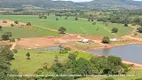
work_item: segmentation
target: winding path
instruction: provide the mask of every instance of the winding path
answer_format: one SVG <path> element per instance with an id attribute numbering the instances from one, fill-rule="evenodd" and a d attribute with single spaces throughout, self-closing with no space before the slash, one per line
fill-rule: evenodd
<path id="1" fill-rule="evenodd" d="M 17 39 L 15 39 L 15 41 L 10 48 L 10 50 L 16 49 L 15 48 L 15 47 L 17 44 Z"/>

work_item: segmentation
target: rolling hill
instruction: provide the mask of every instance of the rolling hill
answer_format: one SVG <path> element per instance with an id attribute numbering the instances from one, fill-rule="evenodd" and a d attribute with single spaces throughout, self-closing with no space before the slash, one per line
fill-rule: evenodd
<path id="1" fill-rule="evenodd" d="M 69 1 L 62 1 L 58 0 L 60 1 L 44 0 L 0 0 L 0 6 L 1 8 L 5 7 L 10 8 L 22 8 L 24 4 L 25 5 L 31 5 L 44 8 L 64 9 L 85 9 L 83 8 L 92 9 L 96 8 L 101 9 L 121 9 L 119 8 L 123 9 L 122 8 L 132 9 L 141 8 L 142 6 L 142 2 L 138 1 L 128 0 L 94 0 L 90 2 L 85 2 L 77 3 Z"/>

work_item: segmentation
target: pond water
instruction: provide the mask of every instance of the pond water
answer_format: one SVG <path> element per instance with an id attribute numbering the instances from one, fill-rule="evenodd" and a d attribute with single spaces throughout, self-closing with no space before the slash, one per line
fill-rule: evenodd
<path id="1" fill-rule="evenodd" d="M 55 47 L 51 47 L 43 48 L 36 48 L 36 50 L 60 50 L 60 47 L 56 46 Z"/>
<path id="2" fill-rule="evenodd" d="M 107 56 L 111 55 L 119 57 L 123 59 L 124 60 L 136 63 L 142 64 L 142 45 L 140 45 L 134 44 L 136 45 L 132 45 L 122 46 L 110 48 L 97 50 L 89 50 L 89 52 L 102 55 Z"/>

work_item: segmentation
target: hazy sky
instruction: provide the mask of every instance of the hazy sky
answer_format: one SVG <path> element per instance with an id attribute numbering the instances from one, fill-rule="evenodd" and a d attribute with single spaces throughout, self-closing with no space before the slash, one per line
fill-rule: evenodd
<path id="1" fill-rule="evenodd" d="M 61 0 L 64 1 L 69 1 L 80 2 L 88 2 L 93 0 Z M 142 1 L 142 0 L 133 0 L 136 1 Z"/>
<path id="2" fill-rule="evenodd" d="M 88 2 L 93 0 L 61 0 L 64 1 L 69 1 L 80 2 Z"/>

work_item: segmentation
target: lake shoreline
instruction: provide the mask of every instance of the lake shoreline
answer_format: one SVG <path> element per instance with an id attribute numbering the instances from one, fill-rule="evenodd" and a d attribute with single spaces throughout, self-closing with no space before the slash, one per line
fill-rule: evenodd
<path id="1" fill-rule="evenodd" d="M 97 50 L 111 48 L 118 47 L 132 45 L 142 45 L 142 43 L 138 42 L 134 43 L 124 44 L 110 45 L 106 47 L 106 46 L 104 47 L 100 47 L 92 49 L 90 50 Z M 136 63 L 129 61 L 123 60 L 121 61 L 125 64 L 134 65 L 133 68 L 134 69 L 142 69 L 142 64 Z M 93 53 L 94 54 L 98 56 L 104 56 L 104 55 Z M 92 52 L 91 51 L 91 53 L 92 53 Z"/>

